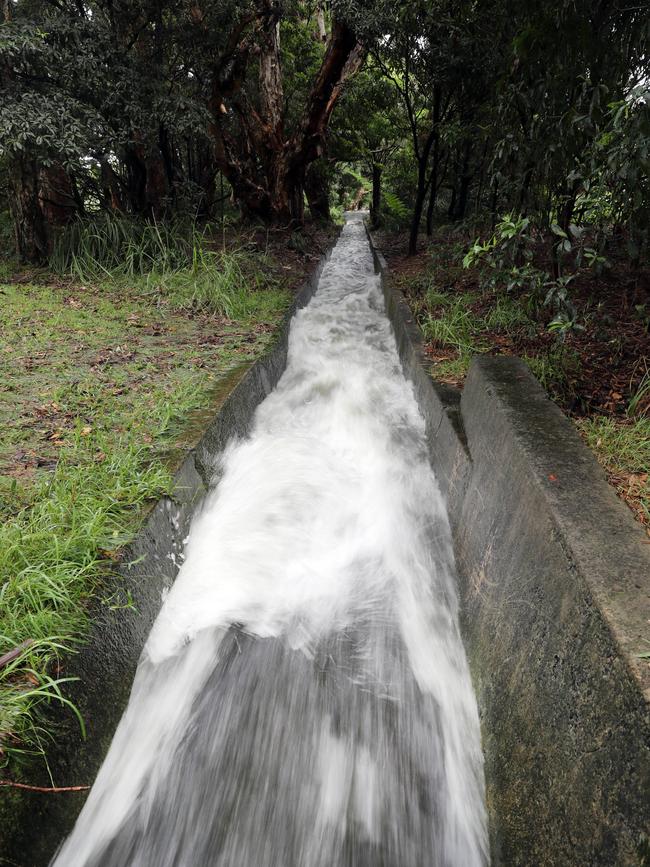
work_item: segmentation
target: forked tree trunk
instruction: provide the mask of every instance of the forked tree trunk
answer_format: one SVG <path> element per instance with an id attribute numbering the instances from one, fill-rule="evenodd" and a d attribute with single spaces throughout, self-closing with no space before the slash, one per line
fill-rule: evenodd
<path id="1" fill-rule="evenodd" d="M 364 52 L 352 31 L 339 21 L 334 23 L 322 63 L 295 131 L 288 137 L 284 129 L 285 104 L 282 85 L 279 44 L 279 7 L 270 0 L 257 0 L 255 13 L 241 19 L 230 34 L 230 46 L 213 70 L 209 106 L 212 117 L 210 130 L 213 138 L 217 165 L 229 182 L 244 215 L 271 222 L 301 223 L 304 216 L 305 179 L 308 167 L 322 155 L 327 126 L 346 80 L 358 70 L 364 58 Z M 255 107 L 248 99 L 242 85 L 252 50 L 259 59 L 259 107 Z M 239 134 L 233 132 L 234 120 Z"/>

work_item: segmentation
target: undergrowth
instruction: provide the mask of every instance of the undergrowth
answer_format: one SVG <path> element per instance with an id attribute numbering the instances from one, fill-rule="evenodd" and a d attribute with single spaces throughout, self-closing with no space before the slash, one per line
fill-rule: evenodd
<path id="1" fill-rule="evenodd" d="M 516 291 L 496 278 L 489 287 L 482 283 L 476 268 L 461 268 L 463 244 L 452 240 L 432 247 L 421 270 L 410 267 L 398 281 L 422 329 L 432 363 L 431 374 L 436 379 L 460 386 L 465 378 L 473 356 L 483 353 L 519 355 L 553 400 L 568 412 L 621 496 L 644 524 L 650 527 L 650 373 L 646 356 L 642 354 L 629 370 L 629 386 L 622 385 L 620 374 L 609 386 L 594 379 L 593 365 L 600 362 L 600 356 L 593 349 L 606 340 L 607 357 L 620 363 L 629 352 L 624 334 L 608 336 L 612 320 L 599 309 L 589 309 L 582 322 L 565 329 L 555 329 L 548 322 L 550 314 L 540 302 L 539 295 L 519 287 Z"/>
<path id="2" fill-rule="evenodd" d="M 628 501 L 638 505 L 639 516 L 644 520 L 646 524 L 650 524 L 650 487 L 647 482 L 650 471 L 650 418 L 646 417 L 623 419 L 607 417 L 593 417 L 574 420 L 577 426 L 603 466 Z"/>
<path id="3" fill-rule="evenodd" d="M 105 215 L 98 218 L 77 221 L 57 238 L 49 264 L 58 275 L 71 274 L 82 283 L 114 283 L 151 296 L 177 310 L 205 310 L 234 319 L 245 319 L 254 315 L 264 316 L 281 308 L 287 299 L 273 278 L 270 260 L 258 250 L 238 249 L 214 249 L 213 227 L 184 222 L 161 223 L 140 221 L 123 216 Z"/>

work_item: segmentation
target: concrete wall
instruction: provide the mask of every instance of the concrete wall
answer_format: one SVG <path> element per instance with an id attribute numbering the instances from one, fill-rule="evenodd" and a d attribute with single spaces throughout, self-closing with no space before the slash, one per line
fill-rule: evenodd
<path id="1" fill-rule="evenodd" d="M 248 433 L 256 407 L 273 389 L 286 367 L 289 325 L 295 311 L 306 304 L 314 292 L 328 256 L 324 256 L 300 292 L 285 319 L 273 348 L 250 367 L 229 393 L 195 449 L 190 452 L 175 476 L 173 496 L 160 500 L 149 515 L 140 533 L 125 553 L 123 561 L 130 564 L 108 580 L 103 596 L 130 597 L 136 609 L 112 609 L 106 604 L 97 602 L 92 613 L 92 633 L 78 654 L 66 660 L 65 675 L 80 678 L 66 692 L 77 705 L 86 723 L 87 738 L 81 739 L 77 722 L 58 706 L 51 708 L 57 730 L 56 742 L 48 749 L 48 760 L 57 786 L 89 784 L 94 780 L 128 700 L 137 662 L 151 627 L 161 607 L 163 593 L 174 581 L 190 522 L 211 481 L 215 460 L 232 436 Z M 72 827 L 86 796 L 75 793 L 51 795 L 0 788 L 0 864 L 15 867 L 45 867 Z M 42 786 L 52 785 L 44 767 L 37 778 L 29 781 Z"/>
<path id="2" fill-rule="evenodd" d="M 513 358 L 475 357 L 463 392 L 434 385 L 421 349 L 421 337 L 400 294 L 390 288 L 382 257 L 375 251 L 377 267 L 382 271 L 385 297 L 405 372 L 412 381 L 426 419 L 431 457 L 449 508 L 459 575 L 463 631 L 481 716 L 493 864 L 498 865 L 650 865 L 650 662 L 638 656 L 650 649 L 650 548 L 647 536 L 609 486 L 592 453 L 521 361 Z"/>

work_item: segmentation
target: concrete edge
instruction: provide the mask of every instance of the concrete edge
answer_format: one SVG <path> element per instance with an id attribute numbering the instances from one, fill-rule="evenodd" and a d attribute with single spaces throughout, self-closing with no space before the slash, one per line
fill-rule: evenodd
<path id="1" fill-rule="evenodd" d="M 460 413 L 461 391 L 451 386 L 436 382 L 429 373 L 431 366 L 424 352 L 422 334 L 402 293 L 390 284 L 388 267 L 366 223 L 366 228 L 373 256 L 376 271 L 380 277 L 388 317 L 393 327 L 399 356 L 406 377 L 413 385 L 417 401 L 426 423 L 427 440 L 432 462 L 436 467 L 436 476 L 453 524 L 456 509 L 460 506 L 471 470 L 471 461 Z"/>
<path id="2" fill-rule="evenodd" d="M 335 244 L 336 237 L 301 288 L 284 317 L 272 346 L 244 373 L 222 403 L 197 445 L 188 452 L 174 476 L 172 494 L 161 498 L 151 510 L 133 541 L 124 549 L 123 564 L 107 579 L 101 596 L 92 603 L 91 632 L 76 654 L 66 660 L 65 676 L 79 679 L 68 686 L 67 695 L 77 705 L 86 724 L 87 739 L 82 739 L 77 722 L 65 708 L 53 704 L 47 713 L 57 732 L 57 739 L 47 757 L 56 786 L 91 784 L 105 756 L 128 699 L 138 659 L 164 597 L 177 575 L 191 519 L 214 480 L 214 469 L 218 455 L 233 436 L 242 437 L 248 434 L 255 410 L 275 386 L 286 366 L 289 328 L 296 311 L 307 304 L 317 288 L 320 276 Z M 73 825 L 86 797 L 80 793 L 51 796 L 7 788 L 0 790 L 0 864 L 15 867 L 45 867 Z M 46 769 L 35 768 L 35 784 L 52 785 Z"/>
<path id="3" fill-rule="evenodd" d="M 488 392 L 513 432 L 514 440 L 530 467 L 530 479 L 538 486 L 558 532 L 558 537 L 568 558 L 593 596 L 619 650 L 650 707 L 650 663 L 638 655 L 650 651 L 650 540 L 627 506 L 617 497 L 591 450 L 585 445 L 575 427 L 550 398 L 524 362 L 516 357 L 484 357 L 473 358 L 461 399 L 461 412 L 470 441 L 483 434 L 483 422 L 471 408 L 478 403 L 480 391 Z"/>

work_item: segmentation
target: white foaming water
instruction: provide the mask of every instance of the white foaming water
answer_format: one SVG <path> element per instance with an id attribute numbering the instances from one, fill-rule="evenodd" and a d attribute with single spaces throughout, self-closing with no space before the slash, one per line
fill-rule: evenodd
<path id="1" fill-rule="evenodd" d="M 291 325 L 287 368 L 275 390 L 257 409 L 250 437 L 230 444 L 220 461 L 219 481 L 191 526 L 184 563 L 147 641 L 127 710 L 77 824 L 55 861 L 62 867 L 134 867 L 292 865 L 484 865 L 487 861 L 482 760 L 477 710 L 459 632 L 449 525 L 427 454 L 424 425 L 410 384 L 404 379 L 362 223 L 356 215 L 350 217 L 309 305 L 297 313 Z"/>

